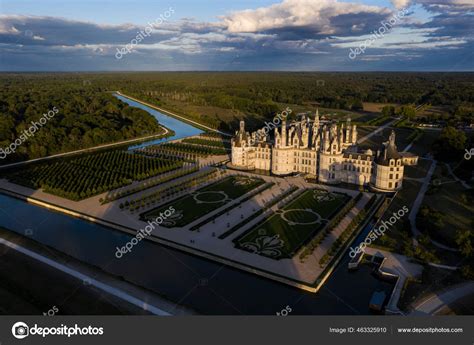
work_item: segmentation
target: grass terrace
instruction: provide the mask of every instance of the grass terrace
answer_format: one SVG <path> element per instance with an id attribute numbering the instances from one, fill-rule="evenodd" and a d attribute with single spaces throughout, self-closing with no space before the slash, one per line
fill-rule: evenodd
<path id="1" fill-rule="evenodd" d="M 7 179 L 14 183 L 36 189 L 42 188 L 45 192 L 78 201 L 95 195 L 130 184 L 135 180 L 141 180 L 182 167 L 183 163 L 178 160 L 151 158 L 133 154 L 122 151 L 108 151 L 70 159 L 58 160 L 54 162 L 37 164 L 26 167 L 19 171 L 8 174 Z"/>
<path id="2" fill-rule="evenodd" d="M 402 151 L 406 146 L 412 142 L 415 136 L 416 129 L 408 128 L 385 128 L 385 129 L 366 140 L 358 146 L 363 149 L 378 147 L 382 145 L 383 142 L 387 141 L 389 137 L 392 130 L 395 130 L 396 136 L 396 144 L 399 151 Z M 364 136 L 359 132 L 359 139 Z"/>
<path id="3" fill-rule="evenodd" d="M 315 189 L 311 189 L 304 192 L 294 200 L 282 208 L 278 210 L 269 218 L 264 219 L 262 222 L 234 240 L 236 247 L 275 259 L 290 258 L 294 256 L 301 246 L 316 235 L 341 209 L 351 198 L 347 195 L 339 193 L 329 193 L 325 191 Z"/>
<path id="4" fill-rule="evenodd" d="M 173 207 L 176 211 L 171 219 L 167 219 L 162 225 L 169 228 L 178 227 L 182 227 L 204 216 L 210 212 L 224 205 L 258 187 L 264 183 L 262 179 L 243 176 L 230 176 L 197 190 L 176 200 L 170 202 L 153 210 L 141 214 L 141 219 L 146 221 L 153 219 L 170 207 Z"/>

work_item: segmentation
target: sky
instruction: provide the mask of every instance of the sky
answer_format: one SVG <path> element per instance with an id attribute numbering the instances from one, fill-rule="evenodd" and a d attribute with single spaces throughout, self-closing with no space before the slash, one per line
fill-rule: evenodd
<path id="1" fill-rule="evenodd" d="M 236 71 L 274 70 L 279 71 L 474 71 L 474 0 L 218 0 L 60 0 L 0 0 L 0 71 L 183 71 L 187 70 Z"/>

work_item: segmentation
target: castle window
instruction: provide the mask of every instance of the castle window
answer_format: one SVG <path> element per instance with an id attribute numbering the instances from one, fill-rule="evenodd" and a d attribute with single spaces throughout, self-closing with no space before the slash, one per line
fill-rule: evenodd
<path id="1" fill-rule="evenodd" d="M 399 174 L 396 174 L 396 179 L 398 179 L 399 178 Z"/>
<path id="2" fill-rule="evenodd" d="M 388 186 L 390 187 L 388 188 L 392 188 L 392 182 L 389 182 Z"/>
<path id="3" fill-rule="evenodd" d="M 395 182 L 395 188 L 398 188 L 398 182 Z"/>
<path id="4" fill-rule="evenodd" d="M 393 179 L 393 174 L 390 174 L 389 177 L 389 179 Z"/>

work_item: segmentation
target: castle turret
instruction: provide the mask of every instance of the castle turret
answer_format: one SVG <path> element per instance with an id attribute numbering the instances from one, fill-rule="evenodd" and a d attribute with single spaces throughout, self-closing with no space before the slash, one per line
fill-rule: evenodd
<path id="1" fill-rule="evenodd" d="M 326 152 L 329 150 L 330 145 L 329 134 L 329 130 L 325 124 L 323 127 L 323 151 Z"/>
<path id="2" fill-rule="evenodd" d="M 339 145 L 338 149 L 341 150 L 342 150 L 343 146 L 344 136 L 344 130 L 343 125 L 342 123 L 339 130 L 338 143 L 338 147 Z"/>
<path id="3" fill-rule="evenodd" d="M 346 144 L 350 144 L 351 142 L 350 136 L 351 126 L 351 118 L 348 118 L 347 120 L 346 127 L 346 131 L 345 142 Z"/>
<path id="4" fill-rule="evenodd" d="M 288 146 L 287 145 L 287 126 L 286 117 L 283 117 L 281 129 L 281 143 L 282 147 Z"/>
<path id="5" fill-rule="evenodd" d="M 357 130 L 356 125 L 354 125 L 352 126 L 351 143 L 354 145 L 358 144 L 357 143 Z"/>

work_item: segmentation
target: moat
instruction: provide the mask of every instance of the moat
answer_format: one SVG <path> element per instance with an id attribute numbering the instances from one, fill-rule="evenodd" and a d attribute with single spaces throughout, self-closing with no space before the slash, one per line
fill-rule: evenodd
<path id="1" fill-rule="evenodd" d="M 96 266 L 136 284 L 145 287 L 178 303 L 186 305 L 204 314 L 273 314 L 290 304 L 295 314 L 369 314 L 368 304 L 374 290 L 391 291 L 392 285 L 381 281 L 373 276 L 371 267 L 364 265 L 356 272 L 348 272 L 347 265 L 349 257 L 345 255 L 327 282 L 317 294 L 308 293 L 176 250 L 154 243 L 146 241 L 135 248 L 133 254 L 117 261 L 113 255 L 116 247 L 130 240 L 130 236 L 102 226 L 41 208 L 7 196 L 0 195 L 0 206 L 4 212 L 0 221 L 1 226 L 23 235 L 28 228 L 32 239 L 66 253 L 80 260 Z M 171 140 L 198 134 L 202 131 L 178 120 L 165 115 L 136 102 L 117 96 L 123 101 L 148 111 L 167 127 L 175 131 L 176 135 L 165 140 Z M 357 241 L 361 240 L 370 228 L 369 224 L 358 237 Z M 155 140 L 141 145 L 157 144 Z"/>

